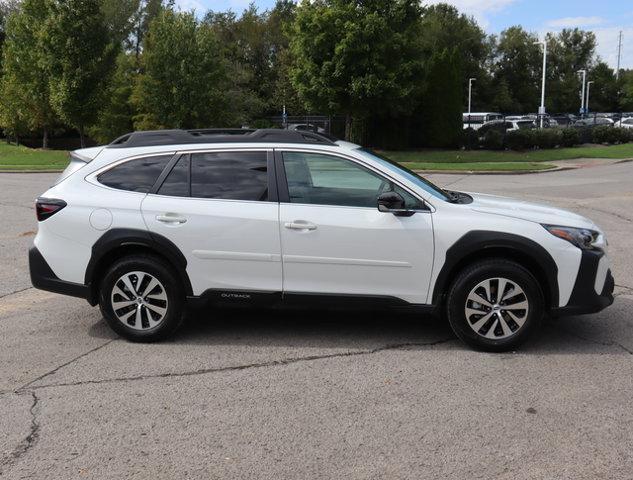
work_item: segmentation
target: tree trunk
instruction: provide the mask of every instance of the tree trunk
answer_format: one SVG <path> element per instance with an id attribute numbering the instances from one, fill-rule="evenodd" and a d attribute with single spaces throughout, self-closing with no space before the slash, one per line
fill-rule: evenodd
<path id="1" fill-rule="evenodd" d="M 47 127 L 44 127 L 43 131 L 42 146 L 43 149 L 48 149 L 49 145 L 49 133 Z"/>
<path id="2" fill-rule="evenodd" d="M 79 126 L 80 144 L 81 148 L 85 148 L 85 143 L 84 126 L 82 125 Z"/>

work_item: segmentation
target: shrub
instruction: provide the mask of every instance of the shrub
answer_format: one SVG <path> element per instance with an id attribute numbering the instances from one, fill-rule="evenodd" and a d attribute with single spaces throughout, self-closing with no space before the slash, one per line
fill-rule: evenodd
<path id="1" fill-rule="evenodd" d="M 467 128 L 462 131 L 460 142 L 462 147 L 466 149 L 473 149 L 479 147 L 479 136 L 476 131 L 472 128 Z"/>
<path id="2" fill-rule="evenodd" d="M 581 143 L 581 136 L 579 130 L 574 128 L 566 128 L 562 130 L 561 145 L 565 147 L 572 147 Z"/>
<path id="3" fill-rule="evenodd" d="M 592 139 L 594 143 L 605 144 L 617 143 L 619 140 L 619 133 L 616 128 L 607 125 L 601 126 L 594 127 L 592 134 Z"/>
<path id="4" fill-rule="evenodd" d="M 579 143 L 582 144 L 591 143 L 593 140 L 593 129 L 590 127 L 582 126 L 584 127 L 571 127 L 576 130 L 578 130 L 577 131 L 579 135 Z"/>
<path id="5" fill-rule="evenodd" d="M 483 144 L 484 148 L 492 150 L 499 150 L 503 149 L 504 137 L 502 133 L 497 130 L 490 130 L 483 136 Z"/>
<path id="6" fill-rule="evenodd" d="M 563 137 L 562 130 L 558 128 L 551 128 L 547 129 L 543 129 L 535 130 L 533 134 L 534 142 L 534 146 L 540 149 L 549 149 L 554 148 L 562 144 L 562 139 Z"/>
<path id="7" fill-rule="evenodd" d="M 506 148 L 513 150 L 525 150 L 534 147 L 534 139 L 533 130 L 526 129 L 507 132 L 505 139 L 505 144 Z"/>
<path id="8" fill-rule="evenodd" d="M 627 143 L 633 141 L 633 129 L 629 129 L 620 127 L 616 127 L 612 129 L 614 130 L 614 136 L 618 137 L 617 138 L 617 142 L 622 143 Z"/>

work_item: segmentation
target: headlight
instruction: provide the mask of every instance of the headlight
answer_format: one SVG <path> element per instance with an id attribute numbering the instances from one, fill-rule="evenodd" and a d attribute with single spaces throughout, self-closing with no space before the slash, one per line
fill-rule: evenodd
<path id="1" fill-rule="evenodd" d="M 598 240 L 600 236 L 599 232 L 587 229 L 543 224 L 542 226 L 553 235 L 569 242 L 581 249 L 586 250 L 590 250 L 595 248 L 599 248 L 599 244 Z"/>

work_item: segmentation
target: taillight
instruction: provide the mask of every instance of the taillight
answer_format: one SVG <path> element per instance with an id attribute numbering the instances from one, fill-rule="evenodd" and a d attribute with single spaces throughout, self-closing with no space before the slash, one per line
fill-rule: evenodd
<path id="1" fill-rule="evenodd" d="M 64 208 L 67 204 L 62 200 L 56 199 L 38 198 L 35 205 L 36 209 L 37 221 L 43 221 L 50 217 Z"/>

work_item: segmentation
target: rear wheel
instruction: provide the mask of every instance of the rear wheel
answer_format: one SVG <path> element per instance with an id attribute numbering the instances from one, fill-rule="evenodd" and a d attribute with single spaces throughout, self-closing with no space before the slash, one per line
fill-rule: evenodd
<path id="1" fill-rule="evenodd" d="M 120 335 L 132 341 L 152 342 L 168 337 L 178 328 L 182 321 L 184 294 L 170 265 L 155 256 L 145 255 L 135 255 L 120 259 L 111 266 L 101 284 L 99 302 L 102 313 L 112 329 Z"/>
<path id="2" fill-rule="evenodd" d="M 527 339 L 538 326 L 543 316 L 543 295 L 538 283 L 529 271 L 517 263 L 502 259 L 492 259 L 473 264 L 460 272 L 450 288 L 447 300 L 447 311 L 449 323 L 458 337 L 474 348 L 490 351 L 504 351 L 516 348 Z"/>

